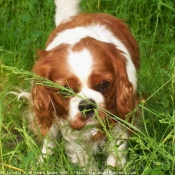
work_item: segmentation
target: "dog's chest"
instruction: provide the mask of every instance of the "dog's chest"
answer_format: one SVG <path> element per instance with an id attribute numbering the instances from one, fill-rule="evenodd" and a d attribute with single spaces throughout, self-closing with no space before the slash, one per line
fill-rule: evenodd
<path id="1" fill-rule="evenodd" d="M 98 131 L 98 129 L 94 127 L 86 127 L 81 130 L 73 130 L 69 125 L 67 121 L 63 120 L 61 122 L 61 133 L 66 143 L 66 146 L 65 146 L 67 150 L 75 150 L 79 147 L 81 147 L 90 151 L 95 152 L 99 149 L 97 148 L 100 147 L 104 145 L 105 141 L 105 139 L 98 141 L 93 141 L 93 137 Z"/>

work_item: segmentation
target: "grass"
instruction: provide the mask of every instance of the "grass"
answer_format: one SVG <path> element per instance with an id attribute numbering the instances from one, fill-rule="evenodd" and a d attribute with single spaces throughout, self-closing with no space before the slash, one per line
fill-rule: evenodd
<path id="1" fill-rule="evenodd" d="M 125 0 L 121 1 L 117 0 L 83 0 L 82 5 L 82 10 L 86 12 L 102 12 L 109 13 L 117 17 L 125 20 L 139 44 L 141 56 L 141 65 L 139 75 L 139 85 L 138 92 L 144 95 L 144 101 L 139 105 L 143 111 L 141 129 L 141 134 L 133 136 L 130 140 L 130 147 L 128 151 L 128 162 L 125 168 L 122 172 L 126 174 L 133 173 L 140 175 L 175 175 L 175 77 L 175 4 L 170 0 L 152 0 L 148 1 L 144 0 L 133 0 L 129 1 Z M 28 90 L 30 89 L 30 84 L 28 79 L 20 73 L 22 69 L 30 72 L 36 58 L 36 50 L 44 47 L 47 37 L 54 27 L 54 5 L 52 0 L 42 2 L 35 0 L 28 1 L 24 0 L 0 0 L 0 14 L 1 18 L 0 23 L 0 99 L 0 174 L 23 174 L 23 172 L 35 174 L 63 173 L 73 174 L 76 170 L 82 173 L 81 169 L 72 165 L 67 158 L 64 151 L 63 140 L 58 143 L 54 153 L 46 162 L 39 166 L 36 163 L 41 148 L 41 144 L 35 142 L 35 138 L 31 132 L 27 129 L 27 124 L 25 120 L 22 116 L 27 106 L 26 101 L 19 101 L 12 95 L 5 95 L 16 87 Z M 99 166 L 103 168 L 102 160 L 103 158 L 100 153 L 96 157 L 100 157 L 99 162 Z M 13 67 L 20 72 L 18 73 L 8 70 Z M 5 69 L 2 65 L 6 65 Z"/>

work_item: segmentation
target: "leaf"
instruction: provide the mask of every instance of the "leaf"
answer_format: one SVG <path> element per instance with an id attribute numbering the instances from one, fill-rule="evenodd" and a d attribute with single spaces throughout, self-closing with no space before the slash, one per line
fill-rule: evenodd
<path id="1" fill-rule="evenodd" d="M 175 11 L 175 10 L 170 4 L 164 3 L 162 1 L 161 5 L 173 11 L 174 13 Z"/>
<path id="2" fill-rule="evenodd" d="M 27 156 L 24 156 L 22 159 L 23 162 L 27 163 L 31 162 L 34 158 L 34 152 L 30 151 L 27 153 Z"/>
<path id="3" fill-rule="evenodd" d="M 24 14 L 22 17 L 22 21 L 25 22 L 31 21 L 30 20 L 31 18 L 29 14 Z"/>
<path id="4" fill-rule="evenodd" d="M 148 168 L 141 174 L 144 175 L 158 175 L 162 174 L 160 169 L 156 169 Z"/>
<path id="5" fill-rule="evenodd" d="M 160 169 L 154 169 L 151 171 L 151 175 L 158 175 L 162 174 Z"/>

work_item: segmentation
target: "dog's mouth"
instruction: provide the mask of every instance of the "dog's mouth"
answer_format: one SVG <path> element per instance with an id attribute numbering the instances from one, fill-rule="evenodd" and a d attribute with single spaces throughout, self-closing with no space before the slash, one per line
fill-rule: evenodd
<path id="1" fill-rule="evenodd" d="M 87 114 L 86 116 L 81 113 L 80 113 L 76 115 L 76 119 L 72 121 L 70 121 L 70 125 L 73 130 L 80 130 L 89 132 L 92 131 L 95 127 L 96 132 L 92 133 L 92 137 L 91 140 L 94 141 L 99 141 L 105 138 L 106 136 L 105 130 L 110 127 L 111 127 L 114 122 L 108 115 L 103 112 L 99 110 L 100 111 L 95 111 L 94 114 Z"/>
<path id="2" fill-rule="evenodd" d="M 99 110 L 100 111 L 95 110 L 93 111 L 89 111 L 84 114 L 83 113 L 79 113 L 76 115 L 74 120 L 70 121 L 70 125 L 72 128 L 72 129 L 76 130 L 80 130 L 84 128 L 85 126 L 89 126 L 96 127 L 100 125 L 100 122 L 103 122 L 106 117 L 106 114 L 103 112 Z"/>
<path id="3" fill-rule="evenodd" d="M 77 108 L 78 108 L 77 112 L 74 116 L 70 118 L 70 127 L 74 130 L 81 130 L 87 126 L 88 128 L 92 127 L 93 128 L 101 128 L 101 126 L 103 122 L 105 123 L 107 116 L 103 109 L 105 109 L 105 104 L 101 102 L 102 103 L 97 103 L 94 99 L 90 98 L 86 100 L 81 100 L 78 105 Z"/>

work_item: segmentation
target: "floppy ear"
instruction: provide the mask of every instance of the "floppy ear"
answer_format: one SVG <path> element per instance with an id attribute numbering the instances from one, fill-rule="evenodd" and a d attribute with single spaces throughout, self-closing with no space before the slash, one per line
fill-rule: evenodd
<path id="1" fill-rule="evenodd" d="M 120 77 L 116 84 L 116 105 L 118 112 L 119 116 L 123 119 L 128 118 L 126 117 L 130 117 L 126 115 L 131 112 L 134 108 L 134 97 L 135 95 L 133 91 L 133 87 L 131 83 L 128 80 L 126 76 L 126 78 L 122 77 Z"/>
<path id="2" fill-rule="evenodd" d="M 48 90 L 43 86 L 39 85 L 35 85 L 32 90 L 32 98 L 33 104 L 34 118 L 36 123 L 39 127 L 39 128 L 41 135 L 46 135 L 47 132 L 51 126 L 54 120 L 54 116 L 53 113 L 54 109 L 54 105 L 49 94 Z"/>
<path id="3" fill-rule="evenodd" d="M 34 112 L 34 118 L 36 123 L 39 127 L 39 129 L 42 135 L 45 135 L 54 122 L 60 117 L 66 117 L 66 113 L 67 111 L 66 106 L 67 104 L 65 99 L 56 94 L 57 90 L 58 89 L 43 86 L 36 84 L 34 84 L 32 91 L 32 103 L 34 104 L 31 104 Z M 65 55 L 66 53 L 66 48 L 68 47 L 61 45 L 55 52 L 53 51 L 51 52 L 43 50 L 39 50 L 38 53 L 39 59 L 36 63 L 33 68 L 33 72 L 39 76 L 49 79 L 51 81 L 55 74 L 53 70 L 56 69 L 57 71 L 55 76 L 59 75 L 59 66 L 63 66 L 57 62 L 58 58 L 62 58 L 61 55 Z"/>
<path id="4" fill-rule="evenodd" d="M 131 112 L 134 108 L 135 104 L 134 103 L 135 94 L 133 86 L 131 82 L 129 81 L 126 68 L 127 62 L 126 58 L 124 57 L 123 52 L 117 49 L 114 45 L 110 44 L 106 45 L 107 48 L 105 50 L 109 57 L 109 58 L 113 64 L 114 68 L 115 76 L 115 80 L 112 98 L 112 103 L 109 105 L 113 108 L 112 110 L 116 111 L 118 116 L 123 119 L 127 118 L 127 114 Z"/>

